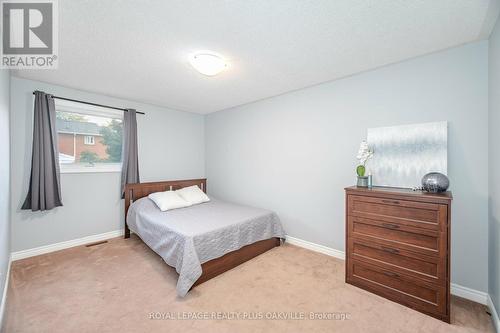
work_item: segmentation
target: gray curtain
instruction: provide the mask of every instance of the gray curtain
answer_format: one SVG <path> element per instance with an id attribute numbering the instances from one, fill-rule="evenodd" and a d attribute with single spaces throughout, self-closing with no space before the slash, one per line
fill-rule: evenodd
<path id="1" fill-rule="evenodd" d="M 127 109 L 127 112 L 124 112 L 123 129 L 122 165 L 121 185 L 122 195 L 124 199 L 125 187 L 126 184 L 136 183 L 140 182 L 139 174 L 138 155 L 137 127 L 136 116 L 136 110 L 132 109 Z"/>
<path id="2" fill-rule="evenodd" d="M 33 140 L 31 170 L 28 193 L 23 205 L 22 209 L 37 211 L 49 210 L 62 205 L 60 181 L 60 175 L 58 153 L 58 143 L 56 129 L 56 115 L 53 97 L 40 91 L 35 92 L 34 113 Z"/>

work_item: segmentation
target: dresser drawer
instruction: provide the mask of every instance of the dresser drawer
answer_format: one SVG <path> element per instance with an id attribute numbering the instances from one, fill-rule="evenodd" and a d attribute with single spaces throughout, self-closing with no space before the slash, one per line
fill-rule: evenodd
<path id="1" fill-rule="evenodd" d="M 348 229 L 349 237 L 359 237 L 357 238 L 385 241 L 389 242 L 387 246 L 393 246 L 415 252 L 437 257 L 445 245 L 439 231 L 417 228 L 403 224 L 395 223 L 389 223 L 384 221 L 348 216 Z"/>
<path id="2" fill-rule="evenodd" d="M 404 274 L 396 273 L 392 271 L 383 269 L 375 265 L 365 263 L 355 260 L 350 260 L 349 268 L 350 272 L 348 282 L 352 284 L 363 288 L 394 301 L 404 304 L 415 309 L 435 315 L 438 314 L 446 316 L 447 312 L 447 308 L 446 287 L 428 283 Z"/>
<path id="3" fill-rule="evenodd" d="M 438 204 L 395 199 L 391 199 L 365 196 L 348 195 L 348 215 L 353 216 L 371 219 L 375 219 L 390 222 L 421 228 L 433 230 L 443 230 L 443 224 L 446 224 L 447 218 L 447 206 Z"/>
<path id="4" fill-rule="evenodd" d="M 387 242 L 370 240 L 354 237 L 350 237 L 348 247 L 351 258 L 360 261 L 374 264 L 392 271 L 405 274 L 434 283 L 445 285 L 446 281 L 446 261 L 444 257 L 430 256 L 423 254 L 410 251 L 396 245 Z"/>

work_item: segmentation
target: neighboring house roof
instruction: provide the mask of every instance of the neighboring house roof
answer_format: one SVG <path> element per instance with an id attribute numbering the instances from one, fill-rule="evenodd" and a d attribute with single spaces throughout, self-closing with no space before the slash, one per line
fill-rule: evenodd
<path id="1" fill-rule="evenodd" d="M 86 135 L 93 135 L 100 136 L 100 127 L 95 123 L 88 122 L 84 122 L 69 120 L 57 119 L 57 123 L 56 127 L 58 132 L 63 133 L 72 133 Z"/>

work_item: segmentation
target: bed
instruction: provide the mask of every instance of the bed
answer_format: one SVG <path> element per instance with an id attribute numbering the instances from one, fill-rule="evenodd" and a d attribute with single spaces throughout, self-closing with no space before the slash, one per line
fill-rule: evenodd
<path id="1" fill-rule="evenodd" d="M 168 181 L 149 183 L 127 184 L 125 191 L 125 238 L 129 238 L 131 231 L 135 233 L 170 266 L 174 267 L 179 275 L 177 286 L 177 294 L 183 298 L 190 289 L 271 249 L 280 245 L 285 235 L 279 219 L 275 213 L 262 209 L 238 205 L 211 198 L 209 202 L 178 209 L 162 212 L 147 196 L 152 193 L 169 190 L 175 190 L 185 187 L 196 185 L 206 193 L 206 179 L 194 179 L 191 180 Z"/>

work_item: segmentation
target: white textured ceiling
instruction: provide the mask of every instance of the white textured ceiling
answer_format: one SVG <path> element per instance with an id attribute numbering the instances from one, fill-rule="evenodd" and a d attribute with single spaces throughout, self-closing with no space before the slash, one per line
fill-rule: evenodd
<path id="1" fill-rule="evenodd" d="M 497 0 L 237 0 L 230 1 L 214 0 L 143 1 L 135 0 L 59 0 L 59 33 L 60 61 L 58 70 L 16 71 L 15 76 L 38 80 L 111 96 L 155 104 L 185 111 L 208 113 L 276 95 L 454 46 L 487 38 L 494 24 L 498 8 Z M 207 49 L 226 55 L 230 65 L 228 70 L 215 77 L 206 77 L 193 70 L 188 63 L 188 55 L 195 51 Z"/>

